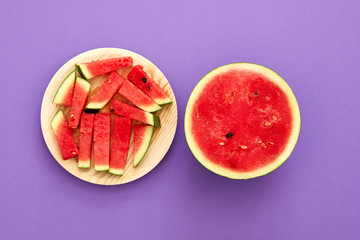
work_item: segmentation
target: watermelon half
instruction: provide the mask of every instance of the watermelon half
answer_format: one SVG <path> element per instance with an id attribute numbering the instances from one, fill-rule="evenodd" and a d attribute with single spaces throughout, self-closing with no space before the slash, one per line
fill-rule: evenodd
<path id="1" fill-rule="evenodd" d="M 94 61 L 86 63 L 80 64 L 76 64 L 76 67 L 81 76 L 86 79 L 90 79 L 94 77 L 102 75 L 110 72 L 115 71 L 121 68 L 127 67 L 133 65 L 133 59 L 130 57 L 122 57 L 118 58 L 113 58 L 101 60 Z"/>
<path id="2" fill-rule="evenodd" d="M 53 103 L 65 106 L 71 107 L 72 103 L 73 94 L 74 90 L 75 81 L 76 77 L 76 70 L 74 70 L 65 78 L 60 86 L 57 91 L 54 97 L 53 102 Z"/>
<path id="3" fill-rule="evenodd" d="M 186 139 L 190 149 L 200 163 L 213 172 L 226 177 L 237 179 L 247 179 L 264 175 L 278 168 L 290 155 L 296 144 L 300 130 L 300 110 L 296 99 L 291 89 L 281 77 L 273 71 L 263 66 L 247 63 L 236 63 L 217 68 L 206 75 L 195 87 L 190 97 L 186 108 L 184 124 Z"/>
<path id="4" fill-rule="evenodd" d="M 116 93 L 117 92 L 119 88 L 125 80 L 123 77 L 116 72 L 112 72 L 104 82 L 101 86 L 99 90 L 90 100 L 86 107 L 87 110 L 98 110 L 105 106 Z"/>
<path id="5" fill-rule="evenodd" d="M 117 175 L 123 175 L 127 160 L 131 133 L 131 119 L 123 117 L 115 116 L 114 121 L 112 137 L 111 153 L 110 160 L 110 166 L 109 173 Z"/>
<path id="6" fill-rule="evenodd" d="M 127 104 L 119 100 L 115 99 L 111 104 L 111 111 L 118 115 L 119 115 L 132 119 L 151 125 L 155 126 L 160 127 L 160 120 L 158 116 L 144 111 L 142 110 Z"/>
<path id="7" fill-rule="evenodd" d="M 141 161 L 144 157 L 147 151 L 150 144 L 154 129 L 154 126 L 146 125 L 135 125 L 134 128 L 134 151 L 133 149 L 134 157 L 134 167 L 136 167 Z"/>
<path id="8" fill-rule="evenodd" d="M 66 160 L 73 157 L 76 157 L 79 153 L 78 149 L 71 131 L 68 125 L 68 123 L 62 111 L 63 110 L 59 110 L 52 119 L 51 124 L 52 127 L 59 145 L 62 156 L 64 160 Z"/>
<path id="9" fill-rule="evenodd" d="M 77 128 L 79 124 L 82 112 L 86 103 L 87 98 L 90 91 L 91 86 L 89 82 L 84 79 L 77 77 L 76 80 L 73 97 L 72 102 L 72 106 L 69 113 L 69 127 L 72 128 Z"/>
<path id="10" fill-rule="evenodd" d="M 133 67 L 133 68 L 129 73 L 127 77 L 128 81 L 129 80 L 140 89 L 147 95 L 155 101 L 158 105 L 162 105 L 167 104 L 172 102 L 171 100 L 166 94 L 160 86 L 144 72 L 143 67 L 142 65 L 137 65 Z"/>

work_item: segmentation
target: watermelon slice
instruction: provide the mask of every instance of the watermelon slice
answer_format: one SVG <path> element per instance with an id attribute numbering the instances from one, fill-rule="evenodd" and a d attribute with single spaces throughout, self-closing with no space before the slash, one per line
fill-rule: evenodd
<path id="1" fill-rule="evenodd" d="M 75 157 L 79 154 L 74 138 L 70 129 L 68 125 L 68 123 L 62 111 L 60 109 L 55 115 L 52 120 L 51 123 L 53 129 L 60 148 L 62 155 L 63 159 L 66 160 L 70 158 Z"/>
<path id="2" fill-rule="evenodd" d="M 91 156 L 92 139 L 94 120 L 94 114 L 91 114 L 83 113 L 81 117 L 80 127 L 79 144 L 78 168 L 90 168 Z"/>
<path id="3" fill-rule="evenodd" d="M 95 115 L 94 120 L 93 146 L 94 165 L 96 171 L 105 171 L 109 170 L 110 145 L 110 137 L 111 123 L 111 119 L 110 114 L 100 113 Z"/>
<path id="4" fill-rule="evenodd" d="M 73 95 L 75 82 L 76 76 L 76 70 L 74 70 L 65 78 L 60 86 L 57 91 L 54 97 L 53 102 L 54 103 L 60 105 L 71 107 L 72 103 L 72 99 Z"/>
<path id="5" fill-rule="evenodd" d="M 127 99 L 135 105 L 145 111 L 149 112 L 153 112 L 163 109 L 158 105 L 154 102 L 154 101 L 138 88 L 128 80 L 125 80 L 118 92 Z"/>
<path id="6" fill-rule="evenodd" d="M 297 101 L 290 88 L 282 78 L 273 71 L 262 66 L 246 63 L 238 63 L 220 67 L 207 74 L 195 87 L 189 99 L 185 114 L 185 131 L 187 143 L 197 160 L 207 168 L 212 171 L 223 176 L 236 179 L 247 179 L 264 175 L 278 168 L 290 155 L 296 144 L 300 130 L 300 113 Z"/>
<path id="7" fill-rule="evenodd" d="M 134 65 L 133 64 L 133 59 L 130 57 L 122 57 L 118 58 L 115 58 L 100 60 L 90 62 L 81 64 L 76 64 L 76 68 L 77 68 L 81 76 L 86 79 L 90 79 L 96 76 L 98 76 L 123 68 Z"/>
<path id="8" fill-rule="evenodd" d="M 116 93 L 117 92 L 119 88 L 125 80 L 123 77 L 116 72 L 112 72 L 105 81 L 102 85 L 99 90 L 92 98 L 88 104 L 87 103 L 86 109 L 90 109 L 92 110 L 96 109 L 100 109 L 105 106 Z"/>
<path id="9" fill-rule="evenodd" d="M 143 67 L 144 66 L 138 65 L 137 65 L 133 67 L 133 68 L 129 73 L 127 77 L 127 78 L 146 94 L 155 101 L 158 105 L 162 105 L 167 104 L 172 102 L 171 100 L 166 94 L 161 87 L 144 72 Z"/>
<path id="10" fill-rule="evenodd" d="M 72 102 L 72 106 L 70 110 L 69 117 L 69 127 L 72 128 L 77 128 L 86 102 L 90 89 L 91 86 L 89 82 L 77 76 L 76 80 Z"/>
<path id="11" fill-rule="evenodd" d="M 149 113 L 137 108 L 127 104 L 119 100 L 116 99 L 112 102 L 111 107 L 111 111 L 118 115 L 119 115 L 139 121 L 147 124 L 156 126 L 160 127 L 160 121 L 159 117 L 153 114 Z"/>
<path id="12" fill-rule="evenodd" d="M 135 125 L 134 128 L 134 167 L 136 167 L 141 161 L 144 157 L 147 151 L 150 144 L 151 138 L 154 130 L 154 126 L 146 125 Z"/>
<path id="13" fill-rule="evenodd" d="M 129 148 L 130 139 L 131 131 L 131 119 L 116 116 L 114 119 L 112 142 L 111 150 L 110 165 L 109 173 L 119 175 L 123 175 L 127 159 Z"/>

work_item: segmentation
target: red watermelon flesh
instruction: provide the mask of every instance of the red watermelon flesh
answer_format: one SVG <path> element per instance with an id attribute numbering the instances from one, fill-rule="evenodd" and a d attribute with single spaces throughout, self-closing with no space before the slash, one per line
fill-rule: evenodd
<path id="1" fill-rule="evenodd" d="M 110 167 L 109 172 L 118 175 L 122 175 L 124 171 L 128 155 L 130 139 L 131 131 L 131 119 L 123 117 L 115 116 L 114 121 L 112 137 L 111 153 L 110 162 Z"/>
<path id="2" fill-rule="evenodd" d="M 125 80 L 118 92 L 128 100 L 141 109 L 148 112 L 154 112 L 162 109 L 161 108 L 158 104 L 157 104 L 149 97 L 143 92 L 128 80 Z"/>
<path id="3" fill-rule="evenodd" d="M 111 106 L 111 111 L 118 115 L 119 115 L 139 121 L 147 124 L 156 126 L 160 126 L 160 121 L 159 117 L 153 114 L 149 113 L 137 108 L 127 104 L 119 100 L 116 99 L 112 101 Z"/>
<path id="4" fill-rule="evenodd" d="M 97 93 L 93 96 L 89 103 L 87 104 L 86 109 L 100 109 L 104 107 L 116 93 L 125 80 L 123 77 L 116 72 L 112 72 L 104 82 Z"/>
<path id="5" fill-rule="evenodd" d="M 192 132 L 200 148 L 206 157 L 214 163 L 235 171 L 245 172 L 254 170 L 270 163 L 275 160 L 284 149 L 288 141 L 292 127 L 292 116 L 290 107 L 285 93 L 275 84 L 269 80 L 266 76 L 248 71 L 243 71 L 233 70 L 215 76 L 204 88 L 194 105 L 192 117 Z"/>
<path id="6" fill-rule="evenodd" d="M 91 86 L 89 82 L 79 77 L 77 77 L 75 85 L 73 97 L 72 102 L 72 106 L 70 110 L 69 117 L 69 127 L 72 128 L 77 128 L 86 102 L 90 89 Z"/>
<path id="7" fill-rule="evenodd" d="M 79 144 L 78 168 L 90 168 L 91 156 L 92 138 L 93 132 L 94 118 L 94 114 L 83 113 L 81 117 L 80 125 Z"/>
<path id="8" fill-rule="evenodd" d="M 63 159 L 66 160 L 70 158 L 75 157 L 79 154 L 74 138 L 70 129 L 68 125 L 68 123 L 62 111 L 60 109 L 55 115 L 52 120 L 51 124 L 58 142 Z"/>
<path id="9" fill-rule="evenodd" d="M 122 57 L 118 58 L 113 58 L 101 60 L 94 61 L 77 65 L 76 66 L 80 74 L 83 78 L 88 79 L 108 73 L 123 68 L 134 65 L 133 64 L 133 59 L 130 57 Z"/>
<path id="10" fill-rule="evenodd" d="M 133 67 L 133 68 L 129 73 L 127 77 L 128 79 L 146 94 L 155 101 L 158 105 L 162 105 L 167 104 L 172 102 L 170 98 L 169 98 L 160 86 L 144 72 L 143 67 L 142 65 L 137 65 Z"/>
<path id="11" fill-rule="evenodd" d="M 96 171 L 104 171 L 109 170 L 110 148 L 110 139 L 111 123 L 111 119 L 110 114 L 100 113 L 95 115 L 94 120 L 93 144 L 94 164 Z"/>

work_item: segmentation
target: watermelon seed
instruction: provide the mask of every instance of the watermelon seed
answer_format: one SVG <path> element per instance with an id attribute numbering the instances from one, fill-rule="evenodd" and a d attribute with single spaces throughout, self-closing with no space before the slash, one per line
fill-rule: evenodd
<path id="1" fill-rule="evenodd" d="M 114 109 L 109 110 L 112 112 L 116 110 Z"/>
<path id="2" fill-rule="evenodd" d="M 272 117 L 275 122 L 277 119 L 277 118 L 274 114 Z"/>
<path id="3" fill-rule="evenodd" d="M 236 97 L 235 96 L 237 92 L 235 91 L 233 91 L 232 96 L 232 97 Z"/>
<path id="4" fill-rule="evenodd" d="M 224 142 L 220 142 L 219 145 L 223 145 L 222 146 L 226 144 Z"/>
<path id="5" fill-rule="evenodd" d="M 258 92 L 256 90 L 254 93 L 255 96 L 258 96 Z"/>
<path id="6" fill-rule="evenodd" d="M 270 126 L 272 124 L 269 122 L 265 122 L 265 126 Z"/>
<path id="7" fill-rule="evenodd" d="M 142 80 L 145 84 L 147 81 L 147 79 L 146 78 L 142 78 Z"/>
<path id="8" fill-rule="evenodd" d="M 74 155 L 76 155 L 76 152 L 74 151 L 70 152 Z"/>
<path id="9" fill-rule="evenodd" d="M 268 142 L 268 144 L 274 145 L 274 143 L 272 142 Z"/>
<path id="10" fill-rule="evenodd" d="M 150 86 L 147 86 L 148 90 L 150 90 Z"/>
<path id="11" fill-rule="evenodd" d="M 265 148 L 266 148 L 266 147 L 265 143 L 262 143 L 261 146 Z"/>
<path id="12" fill-rule="evenodd" d="M 240 147 L 243 149 L 247 149 L 247 146 L 243 145 Z"/>
<path id="13" fill-rule="evenodd" d="M 265 99 L 266 101 L 270 101 L 270 97 L 266 96 Z"/>
<path id="14" fill-rule="evenodd" d="M 233 133 L 228 133 L 227 135 L 226 133 L 226 138 L 229 138 L 233 136 Z"/>

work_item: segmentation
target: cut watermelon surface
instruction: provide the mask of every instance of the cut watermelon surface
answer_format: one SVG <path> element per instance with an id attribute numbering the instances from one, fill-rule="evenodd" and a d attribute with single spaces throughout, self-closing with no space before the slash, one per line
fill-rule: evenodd
<path id="1" fill-rule="evenodd" d="M 52 127 L 59 145 L 62 156 L 64 160 L 66 160 L 70 158 L 75 157 L 79 154 L 74 138 L 70 129 L 68 125 L 68 123 L 62 111 L 60 110 L 59 110 L 52 119 L 51 124 Z"/>
<path id="2" fill-rule="evenodd" d="M 91 86 L 89 82 L 77 76 L 76 80 L 73 97 L 72 102 L 72 106 L 70 110 L 69 117 L 69 127 L 72 128 L 77 128 L 86 102 L 90 89 Z"/>
<path id="3" fill-rule="evenodd" d="M 53 102 L 54 103 L 60 105 L 71 107 L 72 103 L 73 94 L 74 90 L 75 81 L 76 77 L 76 71 L 74 70 L 65 78 L 60 86 L 57 91 L 54 97 Z"/>
<path id="4" fill-rule="evenodd" d="M 162 109 L 161 108 L 161 107 L 143 92 L 128 80 L 125 80 L 119 90 L 119 93 L 123 96 L 128 100 L 141 109 L 148 112 L 154 112 Z"/>
<path id="5" fill-rule="evenodd" d="M 127 104 L 117 99 L 112 102 L 111 107 L 111 111 L 118 115 L 133 119 L 147 124 L 156 126 L 160 127 L 160 121 L 159 117 L 153 114 L 149 113 L 137 108 Z"/>
<path id="6" fill-rule="evenodd" d="M 149 147 L 151 140 L 152 135 L 154 130 L 154 126 L 146 125 L 135 125 L 134 128 L 134 167 L 136 167 L 141 161 L 144 157 Z"/>
<path id="7" fill-rule="evenodd" d="M 290 88 L 282 78 L 270 69 L 254 64 L 241 63 L 223 66 L 212 71 L 199 82 L 193 91 L 189 99 L 185 115 L 185 133 L 188 144 L 195 157 L 207 168 L 216 173 L 230 178 L 243 179 L 265 175 L 280 166 L 290 155 L 296 143 L 300 129 L 300 113 L 296 99 Z"/>
<path id="8" fill-rule="evenodd" d="M 79 146 L 78 167 L 81 168 L 88 168 L 90 167 L 91 159 L 92 139 L 94 120 L 94 114 L 91 114 L 83 113 L 81 117 L 80 125 Z"/>
<path id="9" fill-rule="evenodd" d="M 115 58 L 100 60 L 90 62 L 81 64 L 76 64 L 76 68 L 77 68 L 81 76 L 86 79 L 90 79 L 96 76 L 98 76 L 123 68 L 134 65 L 133 64 L 133 59 L 130 57 L 122 57 L 118 58 Z"/>
<path id="10" fill-rule="evenodd" d="M 116 72 L 112 72 L 104 82 L 97 93 L 93 96 L 89 103 L 87 104 L 86 109 L 100 109 L 105 106 L 116 93 L 125 80 L 123 77 Z"/>
<path id="11" fill-rule="evenodd" d="M 110 139 L 111 123 L 111 119 L 110 114 L 99 113 L 94 116 L 94 123 L 93 142 L 94 166 L 96 171 L 105 171 L 109 170 L 110 148 Z"/>
<path id="12" fill-rule="evenodd" d="M 172 102 L 171 100 L 166 94 L 160 86 L 144 72 L 143 67 L 144 66 L 138 65 L 137 65 L 133 67 L 133 68 L 129 73 L 127 77 L 131 82 L 135 85 L 147 95 L 155 101 L 158 105 L 162 105 L 167 104 Z"/>
<path id="13" fill-rule="evenodd" d="M 112 137 L 111 153 L 110 162 L 110 167 L 109 172 L 113 174 L 119 175 L 123 175 L 128 155 L 129 147 L 131 132 L 131 119 L 124 117 L 115 116 L 114 121 Z"/>

